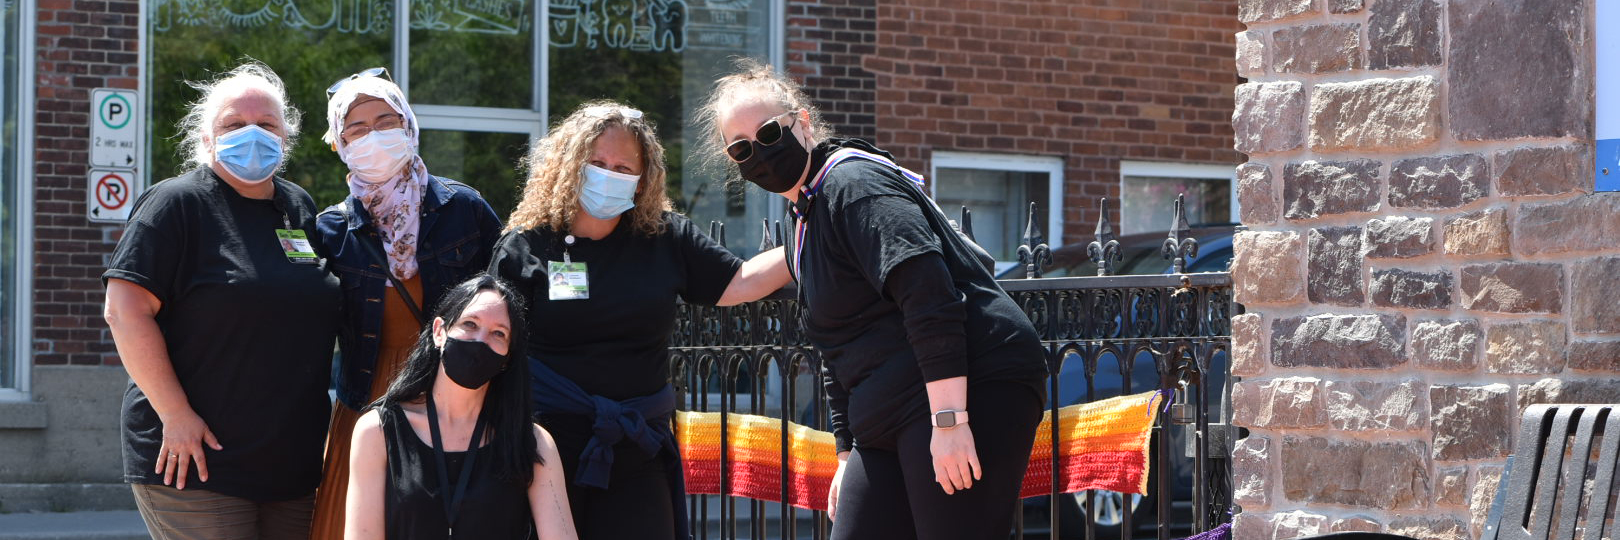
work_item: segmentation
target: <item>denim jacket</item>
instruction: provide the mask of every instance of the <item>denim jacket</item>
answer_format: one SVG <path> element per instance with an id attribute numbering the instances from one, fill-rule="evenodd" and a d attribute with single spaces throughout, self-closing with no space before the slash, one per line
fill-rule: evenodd
<path id="1" fill-rule="evenodd" d="M 375 253 L 385 253 L 368 211 L 352 194 L 343 202 L 325 209 L 317 218 L 317 247 L 340 279 L 343 292 L 343 325 L 339 334 L 340 353 L 334 381 L 338 400 L 355 411 L 367 405 L 379 351 L 385 294 L 397 294 L 389 290 L 386 264 L 370 258 L 368 250 L 357 242 L 371 242 Z M 501 232 L 500 218 L 475 189 L 454 180 L 432 177 L 423 193 L 417 256 L 424 298 L 413 298 L 425 314 L 430 313 L 446 289 L 485 269 L 491 257 L 491 249 Z"/>

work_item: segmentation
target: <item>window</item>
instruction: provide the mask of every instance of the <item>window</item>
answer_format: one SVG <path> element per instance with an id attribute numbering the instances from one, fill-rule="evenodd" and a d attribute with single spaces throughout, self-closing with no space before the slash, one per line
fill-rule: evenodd
<path id="1" fill-rule="evenodd" d="M 934 152 L 931 185 L 935 200 L 948 217 L 959 220 L 961 207 L 965 206 L 971 211 L 974 239 L 998 261 L 998 274 L 1017 262 L 1017 250 L 1029 218 L 1030 202 L 1037 205 L 1036 226 L 1045 237 L 1046 243 L 1055 250 L 1061 242 L 1063 162 L 1060 158 L 951 152 Z"/>
<path id="2" fill-rule="evenodd" d="M 1236 195 L 1235 168 L 1231 166 L 1123 161 L 1120 166 L 1121 182 L 1121 221 L 1118 232 L 1122 235 L 1170 230 L 1173 218 L 1172 209 L 1178 194 L 1185 194 L 1185 207 L 1189 225 L 1233 223 L 1238 222 L 1238 209 Z"/>
<path id="3" fill-rule="evenodd" d="M 504 218 L 517 205 L 524 179 L 519 163 L 533 139 L 543 135 L 548 125 L 590 99 L 616 99 L 643 110 L 658 127 L 670 172 L 667 188 L 677 208 L 705 226 L 711 219 L 728 222 L 728 248 L 747 256 L 757 247 L 760 219 L 782 217 L 782 203 L 756 189 L 737 195 L 688 166 L 697 145 L 686 124 L 715 78 L 729 69 L 731 56 L 780 60 L 782 0 L 444 0 L 312 2 L 305 0 L 151 0 L 152 67 L 151 76 L 153 181 L 178 174 L 173 127 L 196 94 L 184 81 L 205 79 L 250 57 L 264 62 L 286 80 L 293 103 L 305 114 L 304 141 L 289 157 L 287 177 L 307 189 L 319 205 L 333 204 L 347 195 L 344 164 L 318 137 L 325 127 L 325 89 L 335 80 L 368 67 L 384 66 L 407 93 L 423 129 L 421 154 L 431 172 L 476 186 Z"/>
<path id="4" fill-rule="evenodd" d="M 31 206 L 33 181 L 31 173 L 32 137 L 32 43 L 25 37 L 33 33 L 19 30 L 33 27 L 34 6 L 32 0 L 0 0 L 0 400 L 19 397 L 18 393 L 27 392 L 31 349 L 29 324 L 31 317 L 29 273 L 21 270 L 31 267 Z"/>

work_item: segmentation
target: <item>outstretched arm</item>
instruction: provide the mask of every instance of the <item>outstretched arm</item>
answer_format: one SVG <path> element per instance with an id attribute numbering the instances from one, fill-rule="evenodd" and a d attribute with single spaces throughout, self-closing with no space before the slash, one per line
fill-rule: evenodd
<path id="1" fill-rule="evenodd" d="M 745 262 L 736 273 L 722 295 L 717 305 L 722 306 L 729 306 L 760 299 L 780 289 L 791 281 L 786 262 L 784 248 L 778 247 L 759 254 Z"/>

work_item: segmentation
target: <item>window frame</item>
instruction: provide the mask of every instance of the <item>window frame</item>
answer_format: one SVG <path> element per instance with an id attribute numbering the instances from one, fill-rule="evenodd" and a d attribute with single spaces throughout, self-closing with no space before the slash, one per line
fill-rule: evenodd
<path id="1" fill-rule="evenodd" d="M 929 196 L 937 199 L 937 182 L 932 180 L 938 178 L 939 169 L 943 168 L 1019 172 L 1046 172 L 1049 178 L 1048 199 L 1045 204 L 1047 213 L 1046 230 L 1042 231 L 1047 245 L 1054 250 L 1063 245 L 1064 219 L 1064 159 L 1056 156 L 1046 156 L 950 151 L 934 151 L 930 166 L 928 188 Z M 1028 214 L 1020 208 L 1020 223 L 1027 223 Z M 1017 237 L 1010 240 L 1020 243 L 1023 231 L 1019 229 Z"/>
<path id="2" fill-rule="evenodd" d="M 18 337 L 11 346 L 11 366 L 14 371 L 15 387 L 0 387 L 0 402 L 30 401 L 32 365 L 33 321 L 34 196 L 35 96 L 35 46 L 36 2 L 32 0 L 15 0 L 18 13 L 18 31 L 11 37 L 17 47 L 18 69 L 15 81 L 18 103 L 17 144 L 8 157 L 16 160 L 17 179 L 12 183 L 16 188 L 16 231 L 4 231 L 14 236 L 16 250 L 16 277 L 10 292 L 17 301 L 14 307 L 14 335 Z"/>
<path id="3" fill-rule="evenodd" d="M 1236 165 L 1231 165 L 1121 160 L 1118 179 L 1119 193 L 1125 193 L 1124 186 L 1126 176 L 1172 178 L 1213 179 L 1223 178 L 1229 180 L 1230 215 L 1228 219 L 1230 223 L 1239 223 L 1240 212 L 1238 194 Z M 1145 231 L 1125 231 L 1126 235 Z M 1124 202 L 1122 196 L 1119 204 L 1122 211 Z"/>

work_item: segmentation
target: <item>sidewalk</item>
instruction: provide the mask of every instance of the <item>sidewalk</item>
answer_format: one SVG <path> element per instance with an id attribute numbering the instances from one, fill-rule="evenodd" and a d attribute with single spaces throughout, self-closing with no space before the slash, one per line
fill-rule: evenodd
<path id="1" fill-rule="evenodd" d="M 149 540 L 144 524 L 138 512 L 133 510 L 118 511 L 87 511 L 73 512 L 0 514 L 0 540 Z"/>

